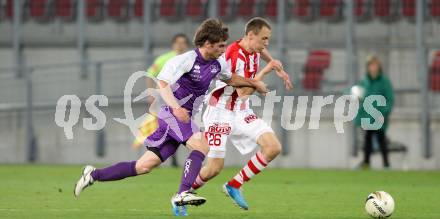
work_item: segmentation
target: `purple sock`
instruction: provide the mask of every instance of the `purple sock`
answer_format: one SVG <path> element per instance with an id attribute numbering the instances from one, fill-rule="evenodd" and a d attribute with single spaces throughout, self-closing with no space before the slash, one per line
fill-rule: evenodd
<path id="1" fill-rule="evenodd" d="M 193 150 L 189 155 L 185 162 L 184 167 L 183 173 L 179 190 L 179 194 L 190 189 L 191 188 L 199 173 L 202 166 L 202 163 L 205 158 L 205 156 L 202 152 L 195 150 Z"/>
<path id="2" fill-rule="evenodd" d="M 106 168 L 101 169 L 97 169 L 91 173 L 92 178 L 96 181 L 113 181 L 123 179 L 127 177 L 135 176 L 137 175 L 135 167 L 136 163 L 136 161 L 133 161 L 129 162 L 121 162 Z"/>

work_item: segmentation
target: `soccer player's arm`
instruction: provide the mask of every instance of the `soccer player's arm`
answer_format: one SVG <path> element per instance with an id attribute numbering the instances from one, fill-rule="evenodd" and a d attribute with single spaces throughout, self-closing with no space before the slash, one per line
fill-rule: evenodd
<path id="1" fill-rule="evenodd" d="M 166 63 L 157 77 L 158 81 L 159 91 L 162 98 L 167 105 L 172 108 L 174 114 L 179 120 L 184 121 L 189 121 L 189 115 L 187 110 L 181 107 L 178 101 L 174 95 L 170 86 L 172 84 L 176 82 L 184 73 L 189 71 L 193 64 L 189 62 L 189 58 L 184 55 L 180 55 L 175 57 L 171 59 Z"/>
<path id="2" fill-rule="evenodd" d="M 267 49 L 264 49 L 260 54 L 261 59 L 262 59 L 267 63 L 271 62 L 272 61 L 276 61 L 274 67 L 277 70 L 282 70 L 283 68 L 282 63 L 278 60 L 274 59 L 270 53 Z"/>
<path id="3" fill-rule="evenodd" d="M 260 54 L 262 59 L 267 63 L 270 63 L 275 71 L 278 77 L 280 77 L 284 82 L 285 87 L 287 90 L 291 90 L 293 87 L 292 83 L 290 82 L 290 78 L 288 74 L 284 71 L 282 63 L 278 60 L 273 58 L 267 49 L 264 49 Z"/>
<path id="4" fill-rule="evenodd" d="M 260 56 L 263 60 L 267 62 L 266 66 L 259 72 L 255 75 L 254 79 L 257 80 L 262 81 L 266 75 L 270 73 L 273 69 L 274 70 L 276 71 L 278 76 L 284 80 L 285 87 L 289 90 L 293 87 L 291 83 L 288 75 L 283 69 L 282 63 L 278 60 L 274 59 L 273 58 L 267 49 L 264 49 L 260 54 Z M 238 89 L 239 95 L 241 97 L 245 97 L 252 94 L 255 90 L 255 89 L 248 87 L 244 88 L 242 88 Z M 237 66 L 237 70 L 239 67 L 241 66 Z"/>
<path id="5" fill-rule="evenodd" d="M 245 78 L 240 76 L 237 74 L 231 72 L 231 66 L 225 61 L 221 62 L 221 71 L 218 78 L 227 84 L 234 87 L 250 87 L 256 90 L 261 93 L 267 93 L 267 89 L 264 83 L 261 82 L 254 79 Z"/>
<path id="6" fill-rule="evenodd" d="M 262 81 L 265 75 L 266 75 L 272 71 L 273 67 L 269 64 L 267 64 L 261 71 L 257 73 L 254 79 L 254 80 L 258 81 Z M 244 87 L 237 89 L 240 97 L 244 97 L 252 94 L 255 90 L 255 88 L 251 87 Z"/>

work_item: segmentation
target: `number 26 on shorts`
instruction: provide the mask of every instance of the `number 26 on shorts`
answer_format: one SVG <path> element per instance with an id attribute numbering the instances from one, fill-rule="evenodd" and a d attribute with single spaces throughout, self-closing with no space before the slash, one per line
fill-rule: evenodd
<path id="1" fill-rule="evenodd" d="M 205 132 L 205 138 L 207 139 L 209 146 L 220 146 L 221 144 L 221 134 L 217 133 L 215 133 Z"/>

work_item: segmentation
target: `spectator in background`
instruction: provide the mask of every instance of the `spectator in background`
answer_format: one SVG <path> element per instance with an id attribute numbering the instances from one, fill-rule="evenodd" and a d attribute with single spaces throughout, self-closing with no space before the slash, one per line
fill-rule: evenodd
<path id="1" fill-rule="evenodd" d="M 156 58 L 154 62 L 148 70 L 147 69 L 148 76 L 155 78 L 160 72 L 165 63 L 170 59 L 177 55 L 179 55 L 187 51 L 189 47 L 189 41 L 188 37 L 184 34 L 183 33 L 179 33 L 179 34 L 174 35 L 171 42 L 171 46 L 172 50 Z M 150 80 L 148 81 L 147 82 L 147 86 L 150 87 L 156 86 L 155 85 L 154 81 Z"/>
<path id="2" fill-rule="evenodd" d="M 156 82 L 150 78 L 156 78 L 167 61 L 174 57 L 183 53 L 187 51 L 189 47 L 189 39 L 184 33 L 180 33 L 173 36 L 171 43 L 172 50 L 156 58 L 154 62 L 147 71 L 147 76 L 146 80 L 147 88 L 156 88 Z M 156 117 L 154 115 L 157 112 L 150 112 L 148 113 L 153 114 L 153 116 L 147 116 L 141 127 L 137 136 L 132 145 L 135 148 L 139 148 L 147 137 L 156 130 L 158 126 Z M 172 165 L 177 167 L 177 161 L 174 155 L 172 157 Z M 149 106 L 153 101 L 153 99 L 150 95 L 147 100 Z"/>
<path id="3" fill-rule="evenodd" d="M 381 95 L 385 97 L 386 101 L 386 106 L 377 106 L 377 102 L 372 104 L 377 110 L 381 112 L 384 117 L 383 126 L 377 130 L 365 130 L 364 151 L 364 160 L 362 164 L 363 168 L 370 168 L 370 157 L 373 150 L 373 138 L 375 136 L 379 145 L 383 160 L 384 169 L 390 167 L 388 156 L 388 147 L 387 143 L 386 132 L 388 125 L 388 120 L 391 113 L 394 101 L 394 95 L 392 85 L 390 80 L 384 73 L 379 58 L 375 55 L 370 55 L 367 60 L 366 67 L 367 72 L 364 78 L 358 82 L 358 86 L 362 87 L 364 91 L 363 97 L 367 97 L 371 95 Z M 361 118 L 369 118 L 371 122 L 375 122 L 372 116 L 366 112 L 363 106 L 363 100 L 366 98 L 360 98 L 360 105 L 356 119 L 356 125 L 361 126 Z"/>

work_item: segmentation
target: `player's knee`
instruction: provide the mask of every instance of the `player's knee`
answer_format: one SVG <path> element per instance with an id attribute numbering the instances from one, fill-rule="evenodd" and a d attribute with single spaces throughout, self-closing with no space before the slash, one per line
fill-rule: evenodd
<path id="1" fill-rule="evenodd" d="M 195 151 L 196 150 L 197 150 L 201 152 L 206 156 L 208 154 L 209 150 L 209 147 L 206 143 L 206 145 L 201 142 L 199 143 L 201 144 L 197 144 L 193 147 Z"/>
<path id="2" fill-rule="evenodd" d="M 135 166 L 137 174 L 145 174 L 149 173 L 152 169 L 148 163 L 144 161 L 140 160 L 139 160 L 136 162 L 136 166 Z"/>
<path id="3" fill-rule="evenodd" d="M 190 149 L 192 150 L 196 150 L 202 152 L 205 156 L 208 154 L 209 150 L 209 146 L 205 138 L 201 132 L 200 133 L 196 133 L 195 135 L 191 137 L 187 143 Z"/>
<path id="4" fill-rule="evenodd" d="M 203 154 L 204 152 L 205 157 L 209 152 L 209 147 L 207 146 L 201 146 L 200 150 Z"/>

